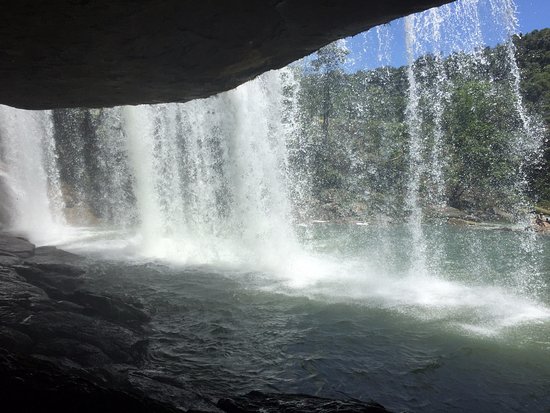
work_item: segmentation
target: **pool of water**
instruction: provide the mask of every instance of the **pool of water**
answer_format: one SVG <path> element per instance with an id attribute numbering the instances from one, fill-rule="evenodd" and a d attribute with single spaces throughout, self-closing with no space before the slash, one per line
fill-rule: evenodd
<path id="1" fill-rule="evenodd" d="M 405 227 L 395 226 L 325 224 L 300 228 L 303 248 L 293 256 L 282 257 L 278 268 L 255 270 L 253 261 L 248 265 L 199 265 L 153 260 L 128 254 L 128 249 L 115 249 L 116 243 L 69 243 L 63 247 L 95 257 L 87 277 L 94 288 L 125 293 L 137 297 L 153 312 L 151 347 L 152 356 L 145 368 L 199 388 L 204 393 L 214 398 L 254 390 L 296 392 L 339 398 L 372 399 L 395 411 L 476 411 L 485 412 L 550 411 L 550 237 L 537 236 L 535 244 L 527 244 L 525 232 L 459 228 L 437 225 L 425 227 L 428 266 L 420 273 L 412 273 L 410 238 Z M 108 252 L 94 246 L 110 245 Z"/>

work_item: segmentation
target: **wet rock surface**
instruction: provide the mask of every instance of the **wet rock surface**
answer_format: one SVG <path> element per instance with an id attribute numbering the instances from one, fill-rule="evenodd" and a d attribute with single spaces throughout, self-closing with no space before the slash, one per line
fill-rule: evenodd
<path id="1" fill-rule="evenodd" d="M 24 239 L 19 237 L 4 233 L 0 233 L 0 256 L 8 256 L 12 257 L 25 258 L 30 257 L 34 254 L 35 246 L 31 243 Z"/>
<path id="2" fill-rule="evenodd" d="M 68 369 L 60 366 L 55 360 L 42 360 L 37 357 L 29 357 L 0 349 L 0 385 L 2 392 L 0 399 L 4 410 L 11 413 L 26 412 L 118 412 L 131 412 L 135 413 L 158 412 L 177 412 L 177 409 L 161 402 L 153 400 L 144 395 L 122 386 L 115 387 L 106 380 L 101 380 L 77 368 Z"/>
<path id="3" fill-rule="evenodd" d="M 353 400 L 337 400 L 322 398 L 300 394 L 281 394 L 265 393 L 254 391 L 243 396 L 218 400 L 218 407 L 227 412 L 232 413 L 257 412 L 268 413 L 286 412 L 288 413 L 311 412 L 328 412 L 353 413 L 357 412 L 372 413 L 379 413 L 388 412 L 384 407 L 374 402 L 365 402 Z"/>
<path id="4" fill-rule="evenodd" d="M 148 323 L 151 317 L 138 302 L 86 289 L 86 269 L 94 263 L 76 255 L 51 247 L 36 248 L 26 240 L 0 233 L 0 389 L 0 404 L 10 412 L 165 412 L 188 411 L 217 412 L 301 411 L 381 412 L 386 411 L 377 404 L 352 401 L 339 401 L 299 395 L 266 394 L 255 392 L 239 397 L 224 398 L 216 404 L 181 380 L 166 376 L 157 370 L 148 367 L 148 337 L 151 332 Z"/>

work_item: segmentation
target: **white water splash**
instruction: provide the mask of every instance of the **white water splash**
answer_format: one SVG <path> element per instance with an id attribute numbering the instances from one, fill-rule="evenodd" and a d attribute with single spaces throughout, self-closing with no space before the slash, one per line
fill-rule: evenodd
<path id="1" fill-rule="evenodd" d="M 286 140 L 287 130 L 281 120 L 283 116 L 283 72 L 269 72 L 255 80 L 219 96 L 187 103 L 156 106 L 127 107 L 123 109 L 124 128 L 128 139 L 127 149 L 135 182 L 135 190 L 141 252 L 148 256 L 197 263 L 224 262 L 228 263 L 253 261 L 269 267 L 277 264 L 285 252 L 297 246 L 292 228 L 287 179 L 288 174 Z"/>
<path id="2" fill-rule="evenodd" d="M 406 198 L 405 202 L 410 213 L 408 220 L 412 241 L 412 250 L 411 273 L 422 274 L 426 272 L 426 244 L 422 227 L 422 206 L 420 202 L 420 192 L 421 178 L 425 171 L 425 164 L 422 157 L 423 139 L 421 127 L 422 120 L 419 108 L 420 102 L 420 91 L 414 71 L 416 39 L 415 15 L 405 17 L 406 46 L 408 62 L 407 71 L 408 86 L 407 103 L 405 118 L 409 136 L 409 166 Z"/>
<path id="3" fill-rule="evenodd" d="M 0 131 L 1 159 L 4 166 L 7 185 L 11 194 L 14 213 L 12 229 L 29 237 L 39 244 L 51 242 L 61 235 L 64 223 L 62 211 L 64 207 L 58 171 L 56 164 L 56 154 L 51 121 L 51 113 L 47 111 L 38 112 L 16 109 L 5 106 L 0 106 Z"/>

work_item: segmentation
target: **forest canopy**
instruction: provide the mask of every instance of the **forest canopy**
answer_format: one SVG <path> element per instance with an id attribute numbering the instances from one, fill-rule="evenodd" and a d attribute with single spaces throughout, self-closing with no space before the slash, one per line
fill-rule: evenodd
<path id="1" fill-rule="evenodd" d="M 522 102 L 532 126 L 531 136 L 526 136 L 525 126 L 514 102 L 513 78 L 507 58 L 507 45 L 501 45 L 469 54 L 457 53 L 441 58 L 431 55 L 424 56 L 415 61 L 413 68 L 418 88 L 418 115 L 421 119 L 422 154 L 423 164 L 421 191 L 424 205 L 430 207 L 443 203 L 460 209 L 481 212 L 497 207 L 508 211 L 518 203 L 518 197 L 526 193 L 530 202 L 544 202 L 550 199 L 550 28 L 514 37 L 517 62 L 521 71 Z M 351 73 L 345 70 L 344 62 L 347 51 L 340 43 L 334 43 L 322 49 L 303 67 L 298 68 L 297 110 L 300 127 L 291 150 L 291 165 L 310 180 L 312 188 L 307 197 L 314 200 L 315 215 L 333 218 L 363 215 L 380 212 L 395 214 L 406 212 L 404 206 L 409 168 L 409 132 L 406 119 L 409 88 L 406 67 L 385 67 Z M 441 185 L 440 195 L 436 188 Z"/>

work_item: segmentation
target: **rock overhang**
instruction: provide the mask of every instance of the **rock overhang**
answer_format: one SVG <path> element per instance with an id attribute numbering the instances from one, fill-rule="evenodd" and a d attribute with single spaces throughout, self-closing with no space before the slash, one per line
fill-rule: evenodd
<path id="1" fill-rule="evenodd" d="M 27 109 L 48 109 L 66 107 L 104 107 L 128 104 L 179 102 L 205 97 L 233 88 L 268 70 L 282 67 L 337 39 L 352 35 L 408 14 L 446 3 L 453 0 L 386 0 L 382 1 L 348 0 L 187 0 L 123 0 L 114 2 L 107 0 L 61 0 L 46 2 L 22 0 L 3 4 L 0 18 L 0 103 Z"/>

